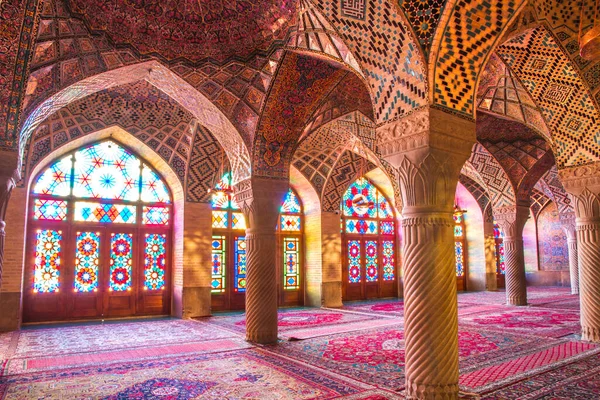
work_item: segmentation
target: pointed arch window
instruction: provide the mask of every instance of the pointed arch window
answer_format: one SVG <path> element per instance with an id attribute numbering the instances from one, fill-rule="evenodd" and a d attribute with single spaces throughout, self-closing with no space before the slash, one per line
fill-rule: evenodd
<path id="1" fill-rule="evenodd" d="M 466 260 L 465 255 L 467 243 L 466 238 L 465 211 L 455 206 L 455 211 L 453 216 L 454 222 L 455 253 L 456 275 L 458 277 L 464 277 L 466 273 Z"/>
<path id="2" fill-rule="evenodd" d="M 278 232 L 282 242 L 283 255 L 282 259 L 283 263 L 282 273 L 283 289 L 285 291 L 299 290 L 301 286 L 301 277 L 302 255 L 301 251 L 302 245 L 302 207 L 299 199 L 296 193 L 291 189 L 289 189 L 280 208 Z"/>
<path id="3" fill-rule="evenodd" d="M 497 223 L 494 222 L 494 235 L 496 250 L 496 255 L 497 275 L 505 275 L 505 263 L 504 252 L 503 235 Z"/>
<path id="4" fill-rule="evenodd" d="M 42 171 L 32 184 L 30 220 L 34 233 L 30 235 L 33 241 L 34 262 L 31 277 L 32 292 L 37 295 L 69 292 L 76 294 L 96 293 L 98 302 L 109 306 L 96 306 L 97 313 L 88 312 L 87 317 L 110 314 L 110 304 L 118 302 L 111 297 L 123 292 L 129 293 L 132 299 L 141 291 L 153 292 L 168 290 L 169 272 L 170 237 L 172 214 L 172 202 L 170 192 L 162 178 L 145 162 L 128 149 L 112 140 L 105 140 L 78 149 L 54 162 Z M 131 299 L 127 314 L 143 313 L 143 306 Z M 72 310 L 67 309 L 62 317 L 66 318 L 75 317 L 77 313 L 75 305 Z M 161 304 L 168 298 L 159 294 Z M 62 301 L 72 301 L 65 297 Z"/>
<path id="5" fill-rule="evenodd" d="M 343 270 L 345 299 L 350 300 L 372 297 L 384 297 L 398 295 L 394 293 L 396 285 L 396 227 L 395 216 L 388 200 L 368 179 L 361 177 L 354 182 L 346 191 L 342 198 L 342 229 L 344 236 L 345 255 L 344 259 L 345 265 Z"/>

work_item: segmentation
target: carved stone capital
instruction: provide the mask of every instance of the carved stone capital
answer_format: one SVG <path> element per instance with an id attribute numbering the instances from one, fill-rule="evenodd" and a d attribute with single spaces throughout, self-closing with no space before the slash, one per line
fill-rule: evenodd
<path id="1" fill-rule="evenodd" d="M 522 235 L 524 227 L 530 215 L 529 208 L 525 206 L 507 206 L 503 207 L 499 207 L 493 211 L 496 222 L 503 232 L 506 240 L 522 239 Z"/>
<path id="2" fill-rule="evenodd" d="M 248 221 L 248 232 L 255 234 L 268 233 L 273 233 L 276 225 L 279 212 L 279 208 L 285 195 L 289 189 L 289 182 L 286 180 L 277 180 L 259 177 L 254 177 L 240 182 L 233 187 L 234 197 Z"/>
<path id="3" fill-rule="evenodd" d="M 562 227 L 566 235 L 569 242 L 576 241 L 576 217 L 574 212 L 569 213 L 559 214 L 559 218 Z"/>
<path id="4" fill-rule="evenodd" d="M 565 190 L 570 194 L 576 197 L 580 196 L 584 191 L 588 191 L 596 195 L 600 195 L 600 162 L 596 162 L 596 163 L 564 168 L 558 171 L 559 178 L 563 185 Z"/>
<path id="5" fill-rule="evenodd" d="M 476 140 L 475 123 L 431 107 L 422 107 L 401 118 L 387 123 L 377 128 L 377 148 L 379 153 L 394 165 L 394 156 L 418 149 L 435 149 L 459 155 L 470 154 L 471 149 Z"/>

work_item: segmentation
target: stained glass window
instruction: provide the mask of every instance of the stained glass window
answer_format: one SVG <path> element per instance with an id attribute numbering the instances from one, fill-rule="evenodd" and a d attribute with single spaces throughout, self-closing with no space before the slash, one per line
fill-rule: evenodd
<path id="1" fill-rule="evenodd" d="M 228 219 L 229 213 L 226 211 L 213 211 L 212 214 L 212 228 L 228 228 Z"/>
<path id="2" fill-rule="evenodd" d="M 283 231 L 300 231 L 301 229 L 301 217 L 298 215 L 281 215 L 280 218 L 280 229 Z"/>
<path id="3" fill-rule="evenodd" d="M 390 203 L 382 193 L 367 179 L 363 177 L 356 180 L 343 194 L 341 207 L 342 215 L 342 232 L 350 236 L 346 242 L 348 246 L 347 269 L 349 283 L 392 281 L 396 280 L 395 267 L 395 242 L 396 228 L 394 212 Z"/>
<path id="4" fill-rule="evenodd" d="M 75 221 L 111 223 L 136 224 L 136 206 L 119 204 L 108 204 L 85 202 L 75 202 L 74 217 Z"/>
<path id="5" fill-rule="evenodd" d="M 456 276 L 460 277 L 464 276 L 465 272 L 465 259 L 464 252 L 466 247 L 465 224 L 465 211 L 460 209 L 456 206 L 453 218 L 455 223 L 454 227 L 455 249 L 455 254 Z"/>
<path id="6" fill-rule="evenodd" d="M 100 246 L 100 237 L 99 233 L 89 232 L 78 232 L 76 238 L 74 292 L 87 292 L 96 291 L 98 286 L 98 277 Z"/>
<path id="7" fill-rule="evenodd" d="M 382 253 L 383 275 L 383 281 L 393 281 L 395 278 L 395 256 L 394 241 L 388 240 L 382 241 L 383 249 Z"/>
<path id="8" fill-rule="evenodd" d="M 296 237 L 284 237 L 283 245 L 284 251 L 284 288 L 287 290 L 292 290 L 300 288 L 300 278 L 299 261 L 300 257 L 299 244 L 300 240 Z"/>
<path id="9" fill-rule="evenodd" d="M 302 262 L 300 249 L 302 241 L 302 205 L 296 193 L 290 188 L 284 198 L 280 208 L 279 222 L 277 226 L 281 243 L 283 256 L 281 257 L 282 263 L 281 267 L 283 284 L 283 289 L 289 291 L 300 290 L 301 286 L 300 278 Z"/>
<path id="10" fill-rule="evenodd" d="M 377 241 L 368 240 L 365 243 L 366 273 L 366 278 L 367 282 L 376 282 L 378 278 L 378 246 Z"/>
<path id="11" fill-rule="evenodd" d="M 63 221 L 66 219 L 68 202 L 60 200 L 53 200 L 35 199 L 34 204 L 34 219 L 37 220 L 59 221 Z"/>
<path id="12" fill-rule="evenodd" d="M 246 242 L 245 237 L 235 237 L 234 260 L 234 291 L 239 292 L 245 292 L 246 288 Z"/>
<path id="13" fill-rule="evenodd" d="M 213 236 L 212 243 L 212 280 L 211 284 L 213 293 L 218 293 L 225 292 L 226 284 L 226 264 L 225 260 L 226 238 L 225 236 L 220 235 L 218 236 Z"/>
<path id="14" fill-rule="evenodd" d="M 105 141 L 94 145 L 83 148 L 75 153 L 73 196 L 81 198 L 88 198 L 135 201 L 139 199 L 140 160 L 122 147 L 111 141 Z"/>
<path id="15" fill-rule="evenodd" d="M 131 290 L 132 278 L 133 237 L 133 234 L 117 233 L 111 233 L 111 239 L 110 252 L 111 256 L 110 263 L 109 288 L 110 290 L 119 292 L 129 290 Z"/>
<path id="16" fill-rule="evenodd" d="M 31 214 L 36 235 L 31 235 L 31 240 L 35 242 L 36 256 L 33 268 L 33 291 L 42 293 L 57 292 L 61 289 L 68 288 L 62 292 L 69 299 L 82 293 L 107 292 L 120 292 L 164 289 L 168 280 L 168 241 L 173 209 L 169 190 L 161 177 L 151 167 L 125 147 L 112 140 L 105 140 L 82 147 L 55 161 L 42 171 L 33 183 Z M 69 253 L 64 268 L 61 263 L 64 249 Z M 142 258 L 142 252 L 145 261 L 139 265 L 140 271 L 133 270 L 139 267 L 135 261 Z M 60 226 L 63 230 L 53 229 Z"/>
<path id="17" fill-rule="evenodd" d="M 299 201 L 295 193 L 290 189 L 284 198 L 283 204 L 281 205 L 280 210 L 281 213 L 288 213 L 293 214 L 301 212 L 301 206 Z"/>
<path id="18" fill-rule="evenodd" d="M 361 281 L 361 242 L 357 240 L 349 240 L 348 243 L 348 267 L 349 283 L 357 283 Z"/>
<path id="19" fill-rule="evenodd" d="M 143 206 L 143 224 L 148 225 L 168 225 L 170 216 L 170 211 L 168 207 L 159 207 Z"/>
<path id="20" fill-rule="evenodd" d="M 165 284 L 166 254 L 165 243 L 166 245 L 166 235 L 162 234 L 146 234 L 145 243 L 145 269 L 144 273 L 145 279 L 145 288 L 149 290 L 154 290 L 163 289 Z"/>
<path id="21" fill-rule="evenodd" d="M 505 274 L 505 259 L 504 250 L 503 235 L 498 225 L 494 222 L 494 235 L 496 247 L 497 274 Z"/>
<path id="22" fill-rule="evenodd" d="M 72 161 L 72 156 L 67 156 L 54 163 L 41 174 L 37 180 L 33 192 L 35 194 L 39 194 L 57 196 L 67 196 L 71 194 Z"/>
<path id="23" fill-rule="evenodd" d="M 36 235 L 34 285 L 34 292 L 45 293 L 58 292 L 60 287 L 61 252 L 62 242 L 62 232 L 53 230 L 38 230 Z"/>
<path id="24" fill-rule="evenodd" d="M 244 213 L 236 212 L 232 212 L 231 215 L 231 225 L 232 229 L 246 230 L 246 225 L 245 218 L 243 214 Z"/>

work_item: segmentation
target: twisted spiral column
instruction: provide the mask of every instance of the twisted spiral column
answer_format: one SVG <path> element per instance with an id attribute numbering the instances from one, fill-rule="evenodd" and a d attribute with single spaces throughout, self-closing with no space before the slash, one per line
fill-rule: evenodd
<path id="1" fill-rule="evenodd" d="M 278 304 L 276 258 L 276 229 L 279 213 L 279 207 L 289 187 L 288 181 L 254 177 L 234 185 L 235 200 L 240 206 L 246 217 L 249 226 L 246 232 L 246 318 L 246 341 L 263 344 L 276 343 L 278 331 L 278 316 L 277 312 Z"/>
<path id="2" fill-rule="evenodd" d="M 577 223 L 578 255 L 580 278 L 581 325 L 582 327 L 582 339 L 596 342 L 600 342 L 600 219 L 590 219 L 578 218 Z"/>
<path id="3" fill-rule="evenodd" d="M 458 327 L 456 281 L 454 255 L 453 221 L 450 213 L 428 214 L 403 218 L 404 292 L 405 303 L 406 377 L 406 396 L 411 399 L 458 399 Z"/>
<path id="4" fill-rule="evenodd" d="M 525 225 L 530 214 L 528 206 L 520 205 L 513 205 L 511 206 L 499 207 L 493 212 L 498 224 L 504 233 L 505 278 L 506 296 L 506 301 L 508 305 L 524 306 L 527 305 L 527 296 L 524 254 L 523 231 Z"/>
<path id="5" fill-rule="evenodd" d="M 278 320 L 277 309 L 278 302 L 277 295 L 276 265 L 274 257 L 276 253 L 276 236 L 272 226 L 268 231 L 253 229 L 247 229 L 246 234 L 247 254 L 246 252 L 247 274 L 246 305 L 246 340 L 262 344 L 273 343 L 277 341 L 278 328 L 277 324 Z"/>
<path id="6" fill-rule="evenodd" d="M 524 257 L 524 245 L 522 237 L 520 238 L 505 238 L 503 242 L 505 254 L 505 283 L 507 304 L 510 305 L 522 306 L 527 305 L 526 279 Z"/>

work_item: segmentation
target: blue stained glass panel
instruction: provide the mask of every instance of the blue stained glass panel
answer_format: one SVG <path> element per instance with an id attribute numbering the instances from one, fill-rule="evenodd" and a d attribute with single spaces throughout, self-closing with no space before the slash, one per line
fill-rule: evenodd
<path id="1" fill-rule="evenodd" d="M 35 199 L 34 206 L 34 219 L 37 220 L 60 221 L 64 221 L 66 218 L 68 202 L 60 200 L 53 200 Z"/>
<path id="2" fill-rule="evenodd" d="M 167 187 L 157 174 L 152 169 L 145 165 L 142 166 L 142 185 L 141 200 L 148 203 L 153 202 L 170 203 L 170 196 Z"/>
<path id="3" fill-rule="evenodd" d="M 395 225 L 394 221 L 380 221 L 380 233 L 382 234 L 391 235 L 395 233 Z"/>
<path id="4" fill-rule="evenodd" d="M 299 242 L 299 238 L 290 237 L 286 237 L 283 239 L 284 259 L 284 288 L 287 290 L 294 290 L 300 288 L 300 263 Z"/>
<path id="5" fill-rule="evenodd" d="M 291 189 L 288 191 L 280 208 L 280 213 L 301 213 L 301 208 L 300 203 L 297 197 Z"/>
<path id="6" fill-rule="evenodd" d="M 87 292 L 96 291 L 98 286 L 98 276 L 100 245 L 100 238 L 99 234 L 92 232 L 82 232 L 77 234 L 76 241 L 75 268 L 74 288 L 75 292 Z"/>
<path id="7" fill-rule="evenodd" d="M 73 195 L 82 198 L 92 198 L 137 201 L 139 196 L 140 160 L 132 154 L 112 141 L 106 141 L 83 148 L 75 153 Z"/>
<path id="8" fill-rule="evenodd" d="M 90 222 L 112 223 L 131 224 L 136 224 L 136 207 L 127 205 L 117 204 L 106 204 L 86 202 L 76 202 L 74 214 L 75 221 Z"/>
<path id="9" fill-rule="evenodd" d="M 41 194 L 59 196 L 69 196 L 71 189 L 72 163 L 71 156 L 67 156 L 54 163 L 41 174 L 37 180 L 33 190 L 33 194 Z"/>
<path id="10" fill-rule="evenodd" d="M 378 234 L 378 223 L 377 221 L 357 219 L 346 219 L 346 233 L 365 234 Z"/>
<path id="11" fill-rule="evenodd" d="M 143 206 L 143 224 L 150 225 L 160 225 L 164 226 L 169 224 L 170 211 L 168 207 L 155 207 Z"/>
<path id="12" fill-rule="evenodd" d="M 378 217 L 381 218 L 393 218 L 393 213 L 390 205 L 386 198 L 380 193 L 378 192 L 377 196 L 378 200 Z"/>
<path id="13" fill-rule="evenodd" d="M 246 292 L 246 242 L 245 237 L 235 237 L 234 260 L 234 291 L 239 292 Z"/>

